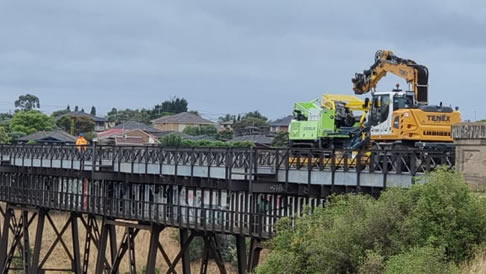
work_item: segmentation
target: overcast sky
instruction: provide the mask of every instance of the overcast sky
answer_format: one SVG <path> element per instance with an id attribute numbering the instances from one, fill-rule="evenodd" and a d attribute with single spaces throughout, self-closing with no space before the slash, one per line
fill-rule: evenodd
<path id="1" fill-rule="evenodd" d="M 473 1 L 421 0 L 397 1 L 386 0 L 376 1 L 302 1 L 263 1 L 199 0 L 195 1 L 65 0 L 6 0 L 0 2 L 0 111 L 13 110 L 13 102 L 20 94 L 31 93 L 41 98 L 42 111 L 49 112 L 70 105 L 79 105 L 87 110 L 94 104 L 101 114 L 112 108 L 150 108 L 155 104 L 175 96 L 187 98 L 190 109 L 198 110 L 207 118 L 215 119 L 225 113 L 241 113 L 258 109 L 272 119 L 291 113 L 294 102 L 311 100 L 325 93 L 353 94 L 351 77 L 371 65 L 376 49 L 391 49 L 400 57 L 409 58 L 427 66 L 430 71 L 430 102 L 459 105 L 465 119 L 486 118 L 486 76 L 486 2 L 482 0 Z M 400 79 L 390 75 L 377 88 L 388 91 Z"/>

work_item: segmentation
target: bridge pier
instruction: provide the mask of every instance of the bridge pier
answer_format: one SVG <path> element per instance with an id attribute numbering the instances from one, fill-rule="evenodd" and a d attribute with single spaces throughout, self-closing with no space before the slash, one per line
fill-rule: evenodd
<path id="1" fill-rule="evenodd" d="M 262 248 L 261 240 L 254 238 L 251 239 L 249 254 L 248 269 L 249 273 L 253 272 L 258 264 L 259 263 L 260 255 Z"/>
<path id="2" fill-rule="evenodd" d="M 238 269 L 238 273 L 241 274 L 246 274 L 247 272 L 247 268 L 248 264 L 247 260 L 246 239 L 245 237 L 240 235 L 236 235 L 235 238 L 237 251 Z"/>
<path id="3" fill-rule="evenodd" d="M 185 249 L 184 247 L 188 241 L 189 237 L 189 231 L 186 229 L 181 228 L 179 231 L 180 231 L 180 239 L 179 239 L 181 251 L 182 267 L 183 274 L 191 274 L 190 260 L 190 256 L 188 246 L 188 244 Z"/>
<path id="4" fill-rule="evenodd" d="M 48 211 L 44 209 L 40 209 L 38 215 L 37 226 L 35 236 L 35 241 L 33 253 L 32 264 L 32 273 L 36 274 L 39 273 L 39 267 L 40 253 L 42 245 L 44 227 L 45 221 L 45 217 Z"/>

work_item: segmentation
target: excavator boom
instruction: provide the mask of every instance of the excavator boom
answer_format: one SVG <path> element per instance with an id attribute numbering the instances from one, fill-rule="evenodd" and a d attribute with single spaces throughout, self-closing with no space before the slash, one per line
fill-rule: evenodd
<path id="1" fill-rule="evenodd" d="M 428 103 L 428 71 L 427 67 L 418 64 L 414 61 L 409 59 L 405 59 L 395 56 L 391 50 L 378 50 L 375 55 L 375 63 L 367 70 L 362 73 L 356 73 L 353 79 L 352 78 L 354 94 L 364 94 L 375 88 L 379 81 L 388 73 L 394 74 L 404 79 L 413 86 L 413 90 L 418 104 L 425 105 Z"/>

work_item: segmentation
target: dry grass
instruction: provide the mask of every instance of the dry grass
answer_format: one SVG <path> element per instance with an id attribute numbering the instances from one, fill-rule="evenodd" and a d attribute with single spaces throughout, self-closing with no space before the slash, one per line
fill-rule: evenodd
<path id="1" fill-rule="evenodd" d="M 477 252 L 473 260 L 465 264 L 460 267 L 461 271 L 461 273 L 468 274 L 486 274 L 486 251 L 480 251 L 482 252 Z"/>
<path id="2" fill-rule="evenodd" d="M 146 265 L 150 235 L 148 231 L 140 231 L 135 240 L 137 271 L 141 273 L 142 268 Z M 43 268 L 56 268 L 71 269 L 71 261 L 62 245 L 58 244 L 50 255 Z M 171 236 L 175 233 L 175 229 L 165 229 L 162 232 L 159 240 L 171 260 L 175 258 L 179 250 L 179 243 Z M 49 247 L 52 245 L 56 238 L 56 234 L 46 218 L 43 237 L 41 253 L 41 262 L 48 251 Z M 51 214 L 52 219 L 58 231 L 60 231 L 69 218 L 69 214 Z M 93 243 L 91 247 L 88 272 L 93 274 L 95 269 L 97 251 Z M 83 250 L 86 231 L 81 222 L 78 223 L 80 238 L 80 244 L 81 260 L 83 257 Z M 157 258 L 156 266 L 160 271 L 160 273 L 164 273 L 169 269 L 159 251 Z M 72 237 L 70 226 L 63 235 L 63 239 L 68 249 L 71 250 L 72 244 Z M 33 222 L 29 229 L 29 233 L 31 249 L 33 249 L 35 232 L 37 221 L 37 217 Z M 120 273 L 127 273 L 129 264 L 128 251 L 120 265 Z M 212 260 L 208 267 L 208 273 L 220 273 L 217 266 Z M 117 227 L 117 240 L 119 245 L 124 232 L 124 227 Z M 200 270 L 200 262 L 193 262 L 191 265 L 192 272 L 197 274 Z M 228 273 L 238 273 L 231 265 L 227 264 L 226 267 Z M 178 273 L 182 272 L 180 262 L 176 269 Z M 107 250 L 106 258 L 110 258 L 110 252 Z M 19 212 L 16 212 L 16 218 L 19 219 Z M 4 219 L 0 216 L 0 225 Z M 13 235 L 10 234 L 10 243 Z"/>

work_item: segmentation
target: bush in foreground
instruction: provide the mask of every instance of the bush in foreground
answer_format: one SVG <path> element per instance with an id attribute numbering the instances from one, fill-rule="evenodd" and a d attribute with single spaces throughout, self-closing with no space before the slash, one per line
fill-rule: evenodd
<path id="1" fill-rule="evenodd" d="M 269 243 L 271 251 L 265 263 L 257 269 L 258 273 L 395 273 L 408 263 L 416 266 L 418 271 L 429 264 L 434 266 L 432 272 L 424 268 L 425 273 L 451 273 L 456 270 L 450 264 L 465 261 L 472 256 L 476 246 L 484 242 L 486 233 L 486 210 L 484 202 L 480 201 L 469 189 L 460 175 L 452 171 L 441 169 L 427 175 L 427 184 L 412 186 L 409 190 L 401 189 L 386 189 L 378 200 L 365 195 L 344 195 L 332 197 L 325 208 L 316 209 L 312 215 L 307 215 L 297 219 L 295 226 L 291 226 L 290 220 L 284 219 L 279 222 L 277 236 Z"/>

